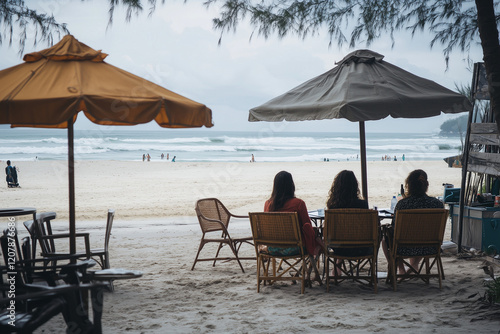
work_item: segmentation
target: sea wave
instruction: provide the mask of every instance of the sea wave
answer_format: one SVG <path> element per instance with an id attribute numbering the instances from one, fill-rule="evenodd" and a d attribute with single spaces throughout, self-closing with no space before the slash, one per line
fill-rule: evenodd
<path id="1" fill-rule="evenodd" d="M 159 143 L 163 144 L 178 143 L 184 143 L 188 144 L 195 143 L 209 143 L 213 141 L 210 138 L 206 137 L 193 137 L 189 138 L 175 138 L 155 139 L 151 138 L 145 139 L 138 139 L 130 138 L 122 139 L 123 142 L 142 143 Z"/>
<path id="2" fill-rule="evenodd" d="M 169 153 L 170 157 L 177 156 L 177 161 L 235 161 L 248 162 L 252 153 L 258 161 L 292 161 L 355 160 L 359 158 L 359 137 L 357 133 L 336 134 L 320 133 L 275 133 L 269 136 L 265 133 L 226 132 L 205 130 L 201 132 L 176 130 L 168 133 L 157 131 L 119 131 L 108 133 L 76 130 L 74 142 L 76 158 L 90 160 L 97 159 L 126 160 L 130 161 L 141 160 L 143 154 L 149 153 L 153 160 L 161 160 L 160 155 Z M 461 146 L 460 137 L 439 137 L 427 134 L 377 134 L 366 135 L 367 160 L 379 160 L 385 155 L 401 157 L 404 153 L 407 159 L 440 159 L 457 154 Z M 0 136 L 0 160 L 31 160 L 36 156 L 40 159 L 67 159 L 67 134 L 63 131 L 43 129 L 46 131 L 22 131 L 18 132 L 1 131 Z"/>

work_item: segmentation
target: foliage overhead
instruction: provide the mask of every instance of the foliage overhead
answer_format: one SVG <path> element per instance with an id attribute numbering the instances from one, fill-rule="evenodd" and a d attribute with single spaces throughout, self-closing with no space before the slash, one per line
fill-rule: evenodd
<path id="1" fill-rule="evenodd" d="M 0 0 L 0 27 L 4 28 L 0 30 L 0 45 L 7 39 L 10 47 L 16 35 L 19 42 L 19 54 L 23 53 L 26 40 L 28 36 L 33 37 L 35 46 L 38 41 L 45 41 L 49 44 L 53 44 L 54 34 L 56 34 L 59 38 L 61 34 L 67 34 L 68 30 L 65 24 L 58 23 L 52 15 L 41 13 L 27 7 L 24 1 L 18 0 Z"/>
<path id="2" fill-rule="evenodd" d="M 236 30 L 238 24 L 247 18 L 257 34 L 266 38 L 274 34 L 280 37 L 284 37 L 290 34 L 304 38 L 318 34 L 321 30 L 326 28 L 330 37 L 330 44 L 336 41 L 339 46 L 346 44 L 352 47 L 363 41 L 368 46 L 382 35 L 388 33 L 394 45 L 396 32 L 401 31 L 415 33 L 426 30 L 432 34 L 431 47 L 438 43 L 444 46 L 443 52 L 447 62 L 451 52 L 457 48 L 463 52 L 468 52 L 472 44 L 479 40 L 476 8 L 474 0 L 335 0 L 271 0 L 267 1 L 251 0 L 205 0 L 206 6 L 221 4 L 220 16 L 213 19 L 214 27 L 221 31 L 221 38 L 224 33 Z M 495 8 L 500 7 L 500 1 L 494 1 Z M 500 21 L 500 15 L 496 15 L 497 28 Z"/>
<path id="3" fill-rule="evenodd" d="M 409 31 L 413 35 L 420 31 L 428 31 L 432 34 L 431 47 L 438 43 L 444 46 L 443 53 L 447 61 L 451 52 L 457 48 L 464 52 L 468 52 L 473 42 L 478 41 L 477 13 L 474 0 L 330 0 L 204 0 L 206 6 L 216 5 L 221 7 L 219 17 L 213 19 L 214 27 L 221 31 L 221 38 L 224 33 L 235 30 L 240 23 L 247 18 L 257 34 L 266 38 L 274 34 L 280 37 L 295 35 L 305 38 L 318 34 L 326 28 L 330 37 L 330 44 L 335 42 L 340 46 L 348 44 L 350 48 L 363 41 L 368 46 L 382 35 L 388 33 L 394 45 L 396 31 Z M 65 23 L 58 23 L 52 15 L 37 12 L 31 8 L 23 0 L 0 0 L 0 24 L 4 29 L 0 31 L 0 44 L 7 38 L 10 46 L 15 35 L 19 36 L 19 52 L 23 52 L 29 30 L 33 29 L 33 37 L 35 45 L 39 41 L 45 41 L 49 44 L 53 44 L 53 34 L 61 35 L 69 33 Z M 146 3 L 149 7 L 149 16 L 153 13 L 159 0 L 109 0 L 109 24 L 112 24 L 115 10 L 120 4 L 126 8 L 126 21 L 142 12 Z M 500 1 L 494 1 L 495 8 L 500 7 Z M 496 15 L 497 27 L 500 21 L 500 15 Z"/>
<path id="4" fill-rule="evenodd" d="M 54 44 L 54 35 L 60 40 L 61 36 L 69 33 L 66 23 L 58 23 L 52 14 L 41 13 L 28 5 L 22 0 L 0 0 L 0 31 L 0 45 L 7 39 L 10 47 L 14 39 L 18 41 L 18 48 L 20 56 L 24 51 L 25 44 L 28 37 L 32 38 L 35 46 L 39 42 L 45 42 L 49 45 Z M 133 14 L 139 14 L 143 9 L 142 2 L 147 2 L 150 6 L 149 15 L 155 10 L 156 6 L 157 0 L 109 0 L 109 24 L 112 23 L 115 8 L 121 4 L 127 8 L 126 13 L 126 20 L 129 21 Z M 162 0 L 162 4 L 166 1 Z"/>

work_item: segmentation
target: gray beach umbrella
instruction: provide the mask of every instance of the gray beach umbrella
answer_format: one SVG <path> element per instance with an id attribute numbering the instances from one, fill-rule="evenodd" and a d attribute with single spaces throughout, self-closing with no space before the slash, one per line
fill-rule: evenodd
<path id="1" fill-rule="evenodd" d="M 472 104 L 465 96 L 450 90 L 432 81 L 417 76 L 383 60 L 384 56 L 369 50 L 357 50 L 347 55 L 330 70 L 257 107 L 253 108 L 249 111 L 249 122 L 261 121 L 276 122 L 285 120 L 290 121 L 337 119 L 343 118 L 353 122 L 359 122 L 360 140 L 360 149 L 362 180 L 362 191 L 364 198 L 368 200 L 366 164 L 365 121 L 379 120 L 390 116 L 394 118 L 422 118 L 440 115 L 442 113 L 458 113 L 472 110 Z"/>

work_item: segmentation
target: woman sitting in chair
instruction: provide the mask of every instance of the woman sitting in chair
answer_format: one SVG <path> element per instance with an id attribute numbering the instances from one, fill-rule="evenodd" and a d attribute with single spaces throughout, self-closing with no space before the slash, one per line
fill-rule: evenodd
<path id="1" fill-rule="evenodd" d="M 291 174 L 285 171 L 282 171 L 275 175 L 274 181 L 273 190 L 270 198 L 265 203 L 264 212 L 297 212 L 299 222 L 301 229 L 302 235 L 308 254 L 316 257 L 322 250 L 322 243 L 321 239 L 317 237 L 311 224 L 306 205 L 304 201 L 295 197 L 295 187 L 292 176 Z M 277 255 L 288 255 L 288 253 L 296 252 L 295 247 L 291 249 L 286 248 L 268 247 L 268 251 L 271 253 L 277 253 Z"/>
<path id="2" fill-rule="evenodd" d="M 329 192 L 329 197 L 326 204 L 328 209 L 346 209 L 351 208 L 368 209 L 368 202 L 360 197 L 359 185 L 354 173 L 349 170 L 341 170 L 335 177 Z M 373 254 L 373 249 L 366 247 L 360 247 L 347 249 L 345 248 L 333 249 L 336 254 L 343 256 L 361 256 L 368 253 Z M 337 264 L 340 265 L 343 260 L 337 260 Z M 340 275 L 341 271 L 338 269 L 336 274 Z"/>
<path id="3" fill-rule="evenodd" d="M 348 208 L 355 208 L 368 209 L 368 204 L 366 200 L 360 198 L 360 194 L 358 182 L 353 172 L 348 170 L 343 170 L 336 175 L 329 192 L 329 197 L 327 203 L 327 209 Z"/>
<path id="4" fill-rule="evenodd" d="M 429 184 L 426 172 L 420 169 L 418 169 L 411 172 L 405 180 L 405 191 L 404 198 L 397 203 L 394 210 L 395 215 L 397 210 L 433 208 L 445 208 L 442 202 L 436 198 L 428 196 L 427 192 Z M 414 252 L 420 252 L 425 253 L 426 251 L 425 247 L 414 248 L 408 247 L 400 249 L 400 251 L 412 256 L 419 255 Z M 389 231 L 389 240 L 382 240 L 382 246 L 387 259 L 389 259 L 388 254 L 388 242 L 392 241 L 393 235 L 390 234 L 395 230 L 391 229 Z M 417 271 L 421 258 L 410 258 L 410 265 Z M 399 274 L 405 274 L 405 268 L 403 262 L 398 262 Z M 428 251 L 435 252 L 434 248 L 432 248 Z"/>

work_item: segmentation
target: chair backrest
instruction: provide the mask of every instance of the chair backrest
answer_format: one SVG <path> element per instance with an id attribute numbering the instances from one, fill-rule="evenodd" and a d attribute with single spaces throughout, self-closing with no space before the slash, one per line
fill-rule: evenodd
<path id="1" fill-rule="evenodd" d="M 377 210 L 363 209 L 352 209 L 331 209 L 325 211 L 325 218 L 323 234 L 324 234 L 325 245 L 338 247 L 341 246 L 370 246 L 377 247 L 379 236 L 379 222 Z"/>
<path id="2" fill-rule="evenodd" d="M 0 245 L 4 261 L 5 267 L 7 268 L 7 272 L 15 272 L 16 285 L 23 286 L 28 282 L 28 278 L 25 270 L 22 270 L 24 265 L 23 259 L 24 250 L 27 246 L 20 246 L 16 227 L 12 229 L 5 229 L 0 237 Z"/>
<path id="3" fill-rule="evenodd" d="M 54 239 L 41 239 L 40 237 L 51 235 L 54 233 L 52 233 L 51 220 L 56 218 L 56 212 L 45 212 L 36 215 L 36 219 L 32 228 L 34 231 L 33 240 L 38 239 L 41 248 L 41 252 L 44 254 L 56 253 L 55 244 Z M 26 228 L 27 224 L 25 223 Z M 27 230 L 30 231 L 30 229 Z"/>
<path id="4" fill-rule="evenodd" d="M 253 212 L 255 213 L 249 213 L 254 243 L 257 251 L 259 245 L 263 245 L 277 247 L 292 247 L 297 246 L 302 249 L 302 241 L 298 217 L 296 212 Z"/>
<path id="5" fill-rule="evenodd" d="M 57 215 L 55 212 L 46 212 L 42 213 L 36 213 L 36 220 L 41 220 L 42 222 L 39 222 L 31 220 L 25 221 L 23 224 L 29 233 L 33 243 L 32 246 L 32 251 L 31 258 L 35 259 L 36 255 L 36 244 L 38 235 L 44 235 L 40 233 L 48 233 L 47 230 L 52 232 L 50 224 L 50 220 L 55 219 Z M 50 242 L 46 247 L 50 247 L 54 248 L 53 240 L 51 244 Z M 48 226 L 38 226 L 41 224 L 43 225 L 43 221 L 47 221 Z M 49 241 L 45 240 L 40 242 L 48 243 Z M 43 229 L 39 231 L 40 227 Z"/>
<path id="6" fill-rule="evenodd" d="M 104 249 L 107 250 L 109 245 L 109 243 L 112 227 L 113 222 L 115 213 L 115 210 L 113 209 L 109 209 L 108 211 L 106 228 L 104 245 Z"/>
<path id="7" fill-rule="evenodd" d="M 204 232 L 223 230 L 219 224 L 209 220 L 214 220 L 222 222 L 227 229 L 231 215 L 227 208 L 221 203 L 221 201 L 215 198 L 204 198 L 206 199 L 201 199 L 196 202 L 195 210 L 202 230 Z"/>
<path id="8" fill-rule="evenodd" d="M 448 215 L 448 210 L 444 209 L 412 209 L 408 210 L 396 210 L 394 229 L 394 245 L 399 246 L 430 246 L 435 245 L 440 247 L 443 241 L 445 228 Z"/>

